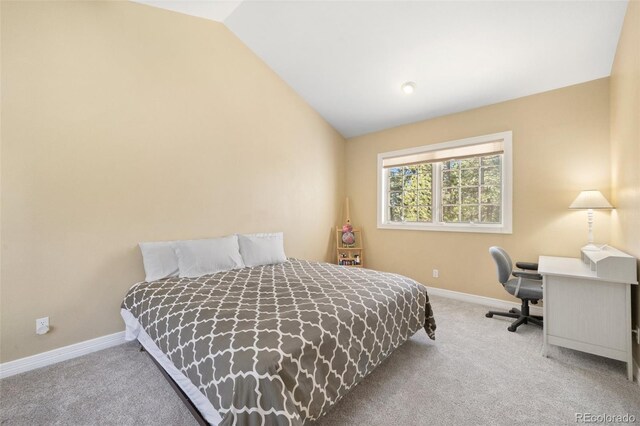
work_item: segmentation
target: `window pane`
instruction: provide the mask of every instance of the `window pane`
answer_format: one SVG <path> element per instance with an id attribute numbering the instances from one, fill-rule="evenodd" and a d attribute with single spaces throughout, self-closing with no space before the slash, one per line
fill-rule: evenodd
<path id="1" fill-rule="evenodd" d="M 403 197 L 402 196 L 402 192 L 396 191 L 398 192 L 390 192 L 389 197 L 389 202 L 390 206 L 402 206 L 402 201 Z"/>
<path id="2" fill-rule="evenodd" d="M 390 169 L 389 174 L 389 186 L 391 190 L 400 190 L 402 189 L 403 177 L 402 173 L 401 168 L 393 168 L 395 169 Z"/>
<path id="3" fill-rule="evenodd" d="M 459 169 L 460 165 L 460 164 L 459 160 L 454 160 L 451 160 L 443 162 L 443 170 L 450 170 Z"/>
<path id="4" fill-rule="evenodd" d="M 457 188 L 447 188 L 449 189 L 445 189 L 442 191 L 443 197 L 442 195 L 443 204 L 458 204 L 459 202 L 459 198 L 460 190 Z"/>
<path id="5" fill-rule="evenodd" d="M 404 184 L 404 191 L 417 188 L 417 173 L 414 166 L 410 167 L 406 167 L 405 169 Z"/>
<path id="6" fill-rule="evenodd" d="M 459 222 L 459 218 L 460 208 L 459 206 L 444 206 L 443 209 L 443 221 L 449 223 L 455 223 Z"/>
<path id="7" fill-rule="evenodd" d="M 408 222 L 417 222 L 418 220 L 418 211 L 417 207 L 409 207 L 404 209 L 404 220 Z"/>
<path id="8" fill-rule="evenodd" d="M 470 188 L 462 188 L 461 191 L 461 204 L 478 204 L 479 196 L 478 187 L 472 187 Z"/>
<path id="9" fill-rule="evenodd" d="M 418 187 L 421 189 L 426 189 L 431 190 L 432 184 L 432 164 L 426 165 L 421 165 L 419 170 L 418 181 Z"/>
<path id="10" fill-rule="evenodd" d="M 461 185 L 463 186 L 467 186 L 478 185 L 479 180 L 479 176 L 478 169 L 463 169 L 461 172 Z"/>
<path id="11" fill-rule="evenodd" d="M 432 179 L 433 165 L 429 163 L 400 167 L 390 168 L 388 172 L 389 178 L 389 190 L 387 194 L 387 199 L 389 207 L 388 214 L 388 220 L 392 222 L 419 222 L 432 221 Z"/>
<path id="12" fill-rule="evenodd" d="M 479 210 L 477 205 L 474 205 L 470 206 L 462 206 L 461 211 L 461 215 L 462 217 L 461 222 L 468 223 L 474 222 L 477 223 L 479 219 L 478 216 L 478 210 Z"/>
<path id="13" fill-rule="evenodd" d="M 413 165 L 409 166 L 405 166 L 404 168 L 404 172 L 405 176 L 411 175 L 415 175 L 417 172 L 417 167 L 416 165 Z"/>
<path id="14" fill-rule="evenodd" d="M 431 206 L 432 196 L 432 195 L 431 191 L 419 191 L 418 194 L 418 204 L 424 206 Z"/>
<path id="15" fill-rule="evenodd" d="M 419 207 L 418 210 L 418 215 L 419 221 L 424 222 L 431 222 L 432 220 L 431 208 L 429 207 Z"/>
<path id="16" fill-rule="evenodd" d="M 417 204 L 417 192 L 415 191 L 405 191 L 403 195 L 403 205 L 406 207 L 416 206 Z"/>
<path id="17" fill-rule="evenodd" d="M 468 158 L 443 162 L 441 199 L 443 206 L 443 221 L 450 223 L 500 223 L 501 219 L 501 155 L 493 155 L 489 156 Z"/>
<path id="18" fill-rule="evenodd" d="M 417 166 L 418 173 L 423 174 L 431 174 L 432 166 L 432 164 L 428 163 L 426 164 L 421 164 Z"/>
<path id="19" fill-rule="evenodd" d="M 487 185 L 500 185 L 501 178 L 500 167 L 487 167 L 482 169 L 482 184 Z"/>
<path id="20" fill-rule="evenodd" d="M 389 217 L 390 221 L 398 222 L 402 221 L 403 208 L 399 207 L 391 207 L 389 211 L 390 212 Z"/>
<path id="21" fill-rule="evenodd" d="M 501 210 L 500 206 L 493 206 L 483 205 L 481 208 L 481 223 L 501 223 Z"/>
<path id="22" fill-rule="evenodd" d="M 459 175 L 459 171 L 457 170 L 450 171 L 444 170 L 442 174 L 442 178 L 443 182 L 442 183 L 443 187 L 453 187 L 458 186 L 460 182 Z"/>
<path id="23" fill-rule="evenodd" d="M 495 155 L 491 156 L 488 156 L 482 157 L 482 166 L 487 166 L 500 165 L 501 161 L 500 162 L 501 158 L 500 155 Z"/>
<path id="24" fill-rule="evenodd" d="M 476 168 L 478 167 L 480 162 L 480 158 L 478 157 L 472 157 L 474 158 L 469 158 L 461 160 L 460 159 L 460 164 L 462 168 Z"/>
<path id="25" fill-rule="evenodd" d="M 495 204 L 499 205 L 501 202 L 501 187 L 497 186 L 481 186 L 481 204 Z"/>

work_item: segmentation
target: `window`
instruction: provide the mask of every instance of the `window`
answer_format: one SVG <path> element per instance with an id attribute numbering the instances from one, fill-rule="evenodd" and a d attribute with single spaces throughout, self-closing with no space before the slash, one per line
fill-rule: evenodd
<path id="1" fill-rule="evenodd" d="M 435 230 L 448 231 L 511 233 L 511 131 L 381 154 L 378 157 L 378 228 Z"/>

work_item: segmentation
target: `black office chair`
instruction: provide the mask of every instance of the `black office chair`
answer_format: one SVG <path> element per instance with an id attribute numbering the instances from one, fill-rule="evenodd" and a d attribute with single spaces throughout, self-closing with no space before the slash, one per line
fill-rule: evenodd
<path id="1" fill-rule="evenodd" d="M 544 325 L 542 316 L 530 315 L 529 308 L 529 302 L 535 304 L 543 298 L 542 283 L 542 276 L 537 273 L 538 263 L 518 262 L 515 265 L 522 271 L 513 271 L 512 261 L 509 256 L 502 248 L 493 246 L 488 250 L 496 263 L 498 278 L 500 282 L 508 293 L 522 300 L 521 310 L 513 308 L 509 312 L 489 311 L 485 316 L 491 319 L 494 315 L 508 317 L 517 319 L 508 327 L 508 331 L 515 332 L 518 327 L 523 324 L 535 324 L 540 326 Z"/>

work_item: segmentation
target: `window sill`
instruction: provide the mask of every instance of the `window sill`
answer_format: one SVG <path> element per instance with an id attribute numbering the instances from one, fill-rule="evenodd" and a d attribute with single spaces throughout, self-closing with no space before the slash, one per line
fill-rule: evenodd
<path id="1" fill-rule="evenodd" d="M 460 224 L 462 225 L 450 224 L 443 225 L 431 224 L 405 223 L 378 223 L 377 229 L 413 230 L 424 231 L 451 232 L 484 233 L 512 234 L 511 228 L 503 225 L 480 225 Z"/>

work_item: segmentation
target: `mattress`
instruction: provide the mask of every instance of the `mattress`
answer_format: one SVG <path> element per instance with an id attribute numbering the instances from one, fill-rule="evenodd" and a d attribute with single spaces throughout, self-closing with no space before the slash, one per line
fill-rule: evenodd
<path id="1" fill-rule="evenodd" d="M 132 326 L 127 335 L 128 339 L 150 340 L 166 359 L 192 386 L 185 385 L 198 401 L 204 400 L 192 392 L 195 388 L 208 403 L 200 404 L 209 414 L 206 419 L 213 424 L 253 424 L 299 425 L 319 418 L 413 334 L 423 328 L 431 338 L 435 337 L 435 323 L 425 287 L 405 276 L 308 261 L 292 259 L 285 263 L 233 270 L 191 279 L 171 278 L 150 283 L 142 282 L 131 287 L 122 304 L 123 314 Z"/>

